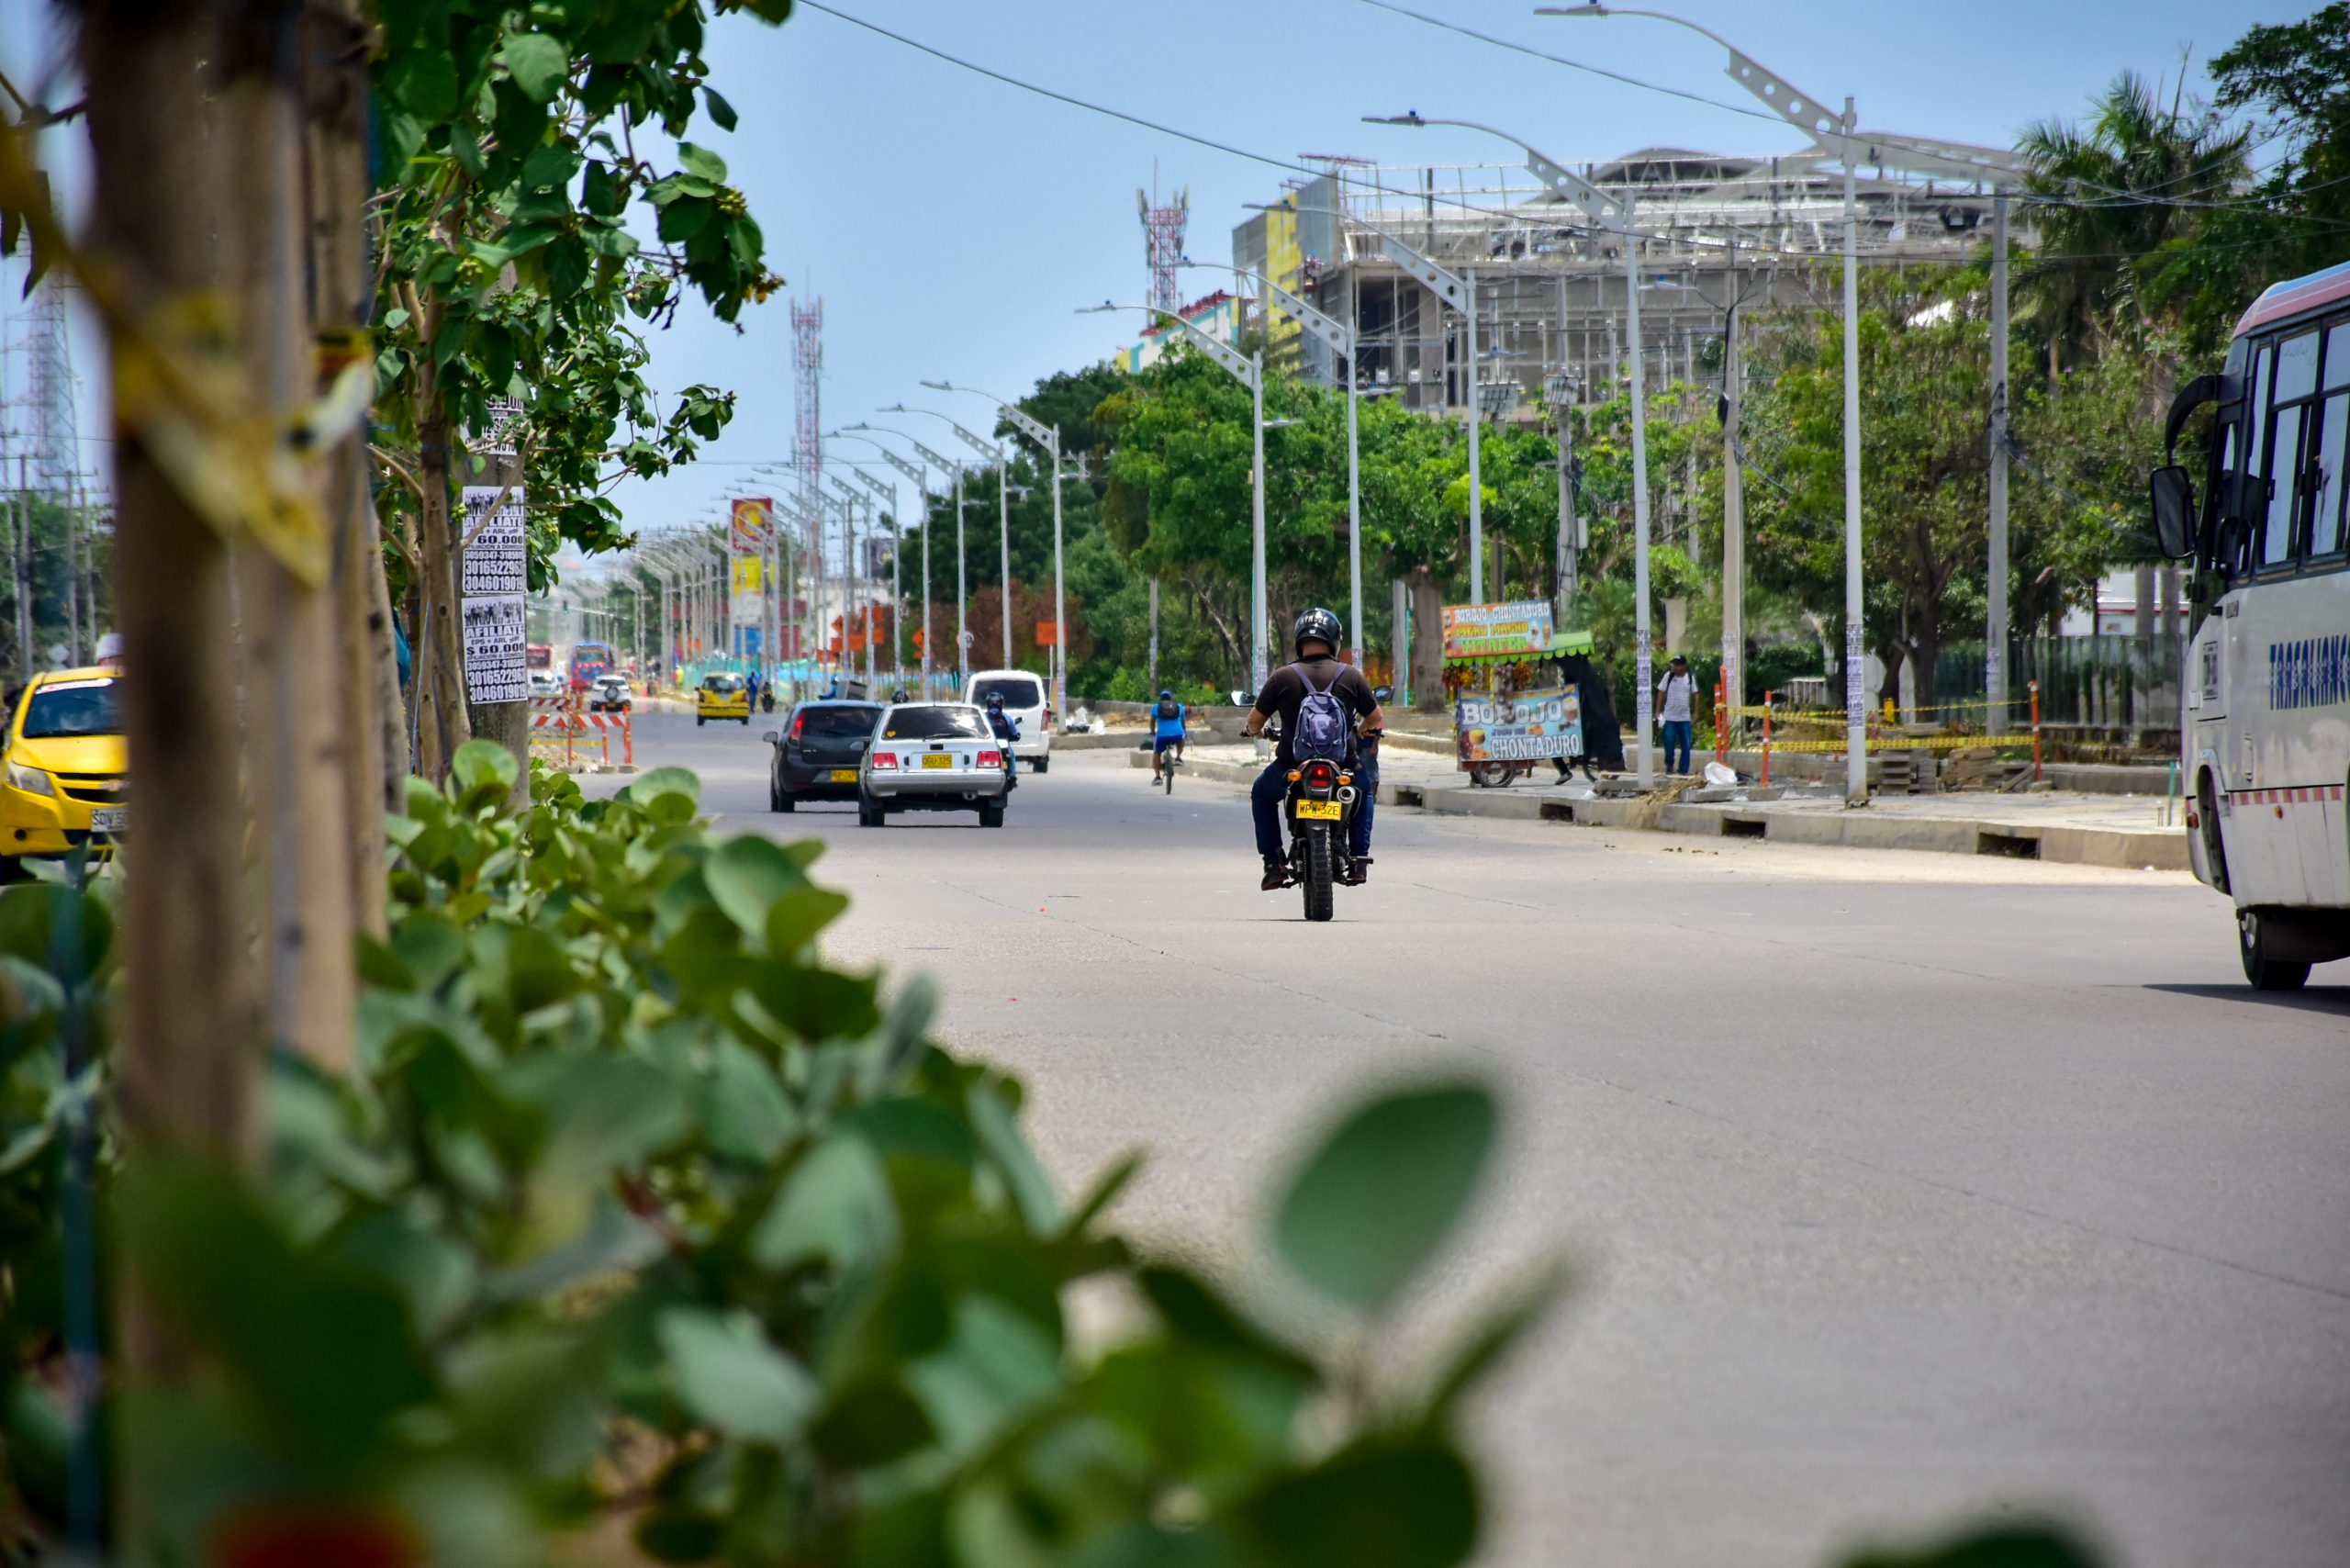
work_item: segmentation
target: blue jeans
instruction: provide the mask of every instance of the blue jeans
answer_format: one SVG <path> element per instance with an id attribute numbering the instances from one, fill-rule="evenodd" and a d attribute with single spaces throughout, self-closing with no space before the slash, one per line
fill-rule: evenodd
<path id="1" fill-rule="evenodd" d="M 1367 745 L 1359 756 L 1354 772 L 1354 782 L 1357 797 L 1349 824 L 1350 853 L 1357 858 L 1366 857 L 1369 854 L 1379 776 L 1378 752 L 1376 747 Z"/>
<path id="2" fill-rule="evenodd" d="M 1266 860 L 1286 860 L 1281 810 L 1287 792 L 1290 765 L 1276 759 L 1261 772 L 1251 786 L 1251 808 L 1259 853 Z M 1378 764 L 1375 751 L 1360 756 L 1352 771 L 1358 796 L 1349 823 L 1349 852 L 1357 857 L 1369 855 L 1374 799 L 1378 784 Z"/>
<path id="3" fill-rule="evenodd" d="M 1286 858 L 1281 823 L 1281 808 L 1287 791 L 1290 765 L 1276 757 L 1251 784 L 1251 806 L 1257 846 L 1261 858 L 1268 861 L 1281 861 Z"/>
<path id="4" fill-rule="evenodd" d="M 1664 756 L 1663 767 L 1667 773 L 1687 774 L 1690 770 L 1694 729 L 1693 721 L 1667 721 L 1662 724 Z M 1674 764 L 1677 747 L 1678 765 Z"/>

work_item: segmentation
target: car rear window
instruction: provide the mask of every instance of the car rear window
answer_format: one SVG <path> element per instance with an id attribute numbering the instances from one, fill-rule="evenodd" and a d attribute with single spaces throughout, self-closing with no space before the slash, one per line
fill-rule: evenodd
<path id="1" fill-rule="evenodd" d="M 840 706 L 836 707 L 811 707 L 800 711 L 800 729 L 804 737 L 853 738 L 869 735 L 881 709 L 870 706 Z"/>
<path id="2" fill-rule="evenodd" d="M 884 738 L 922 740 L 960 738 L 987 739 L 991 734 L 980 714 L 968 707 L 941 705 L 901 707 L 890 711 Z"/>
<path id="3" fill-rule="evenodd" d="M 987 678 L 974 681 L 971 701 L 984 707 L 991 698 L 1000 696 L 1005 707 L 1012 709 L 1028 709 L 1041 707 L 1044 701 L 1041 686 L 1035 679 L 1025 678 Z"/>
<path id="4" fill-rule="evenodd" d="M 726 675 L 706 677 L 702 684 L 702 689 L 714 692 L 725 693 L 742 689 L 743 683 L 739 678 Z"/>
<path id="5" fill-rule="evenodd" d="M 121 734 L 118 682 L 110 678 L 47 684 L 33 692 L 23 722 L 22 735 L 29 739 Z"/>

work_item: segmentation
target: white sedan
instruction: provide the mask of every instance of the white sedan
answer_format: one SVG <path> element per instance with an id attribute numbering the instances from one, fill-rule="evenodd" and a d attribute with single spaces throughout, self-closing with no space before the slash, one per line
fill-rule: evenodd
<path id="1" fill-rule="evenodd" d="M 910 703 L 891 706 L 881 712 L 859 768 L 859 823 L 869 828 L 884 825 L 889 812 L 911 810 L 945 811 L 975 810 L 983 827 L 1002 827 L 1011 775 L 1002 743 L 993 734 L 980 708 L 966 703 Z"/>

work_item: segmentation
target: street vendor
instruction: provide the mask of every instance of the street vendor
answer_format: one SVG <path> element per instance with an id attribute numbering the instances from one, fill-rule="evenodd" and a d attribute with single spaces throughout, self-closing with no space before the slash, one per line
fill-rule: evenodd
<path id="1" fill-rule="evenodd" d="M 1596 779 L 1595 768 L 1620 773 L 1626 767 L 1619 723 L 1604 680 L 1598 675 L 1588 654 L 1578 652 L 1566 655 L 1559 663 L 1566 684 L 1578 692 L 1582 716 L 1582 765 L 1587 778 Z M 1561 780 L 1572 776 L 1572 760 L 1560 756 L 1552 760 Z"/>

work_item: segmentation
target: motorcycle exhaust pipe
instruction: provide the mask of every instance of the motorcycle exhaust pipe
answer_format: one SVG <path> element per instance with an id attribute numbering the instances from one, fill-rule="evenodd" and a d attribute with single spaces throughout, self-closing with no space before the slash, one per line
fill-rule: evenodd
<path id="1" fill-rule="evenodd" d="M 1351 786 L 1339 789 L 1337 797 L 1341 803 L 1349 805 L 1353 803 L 1357 798 L 1357 792 Z"/>

